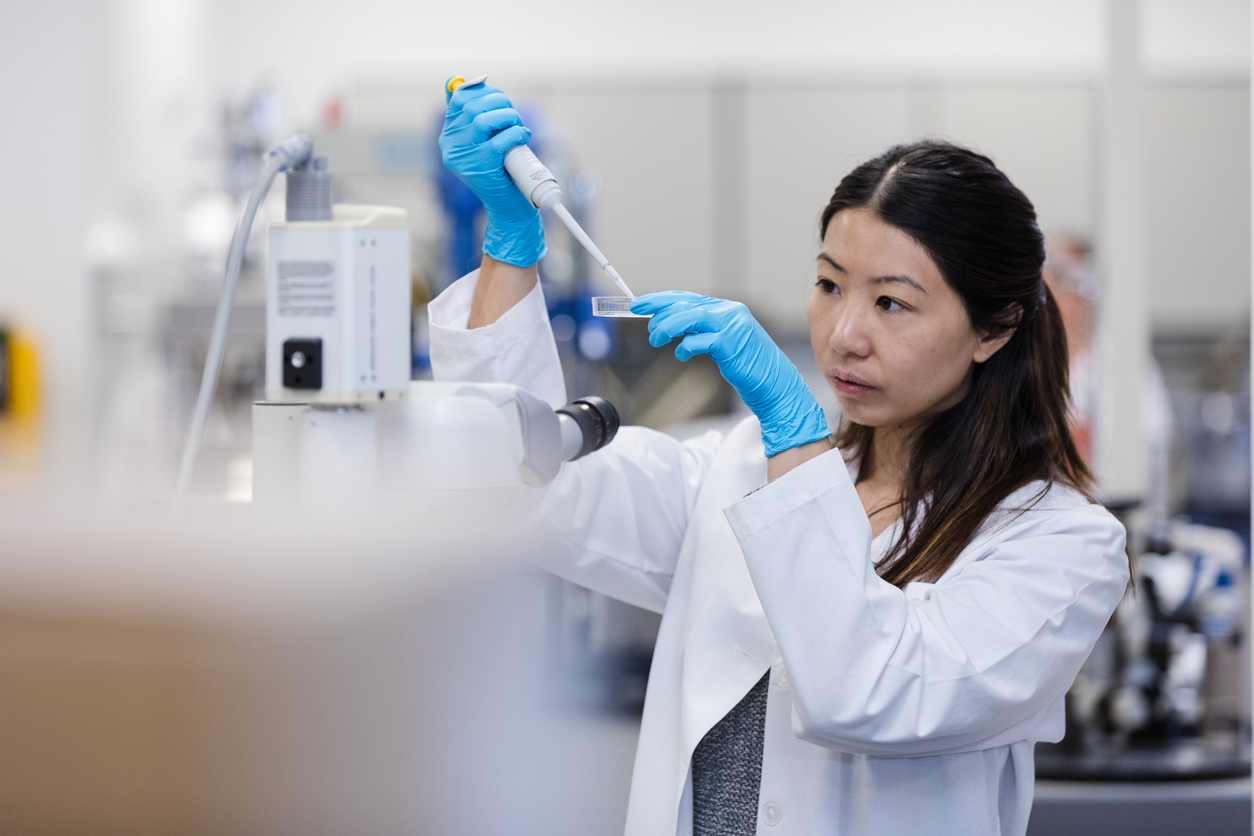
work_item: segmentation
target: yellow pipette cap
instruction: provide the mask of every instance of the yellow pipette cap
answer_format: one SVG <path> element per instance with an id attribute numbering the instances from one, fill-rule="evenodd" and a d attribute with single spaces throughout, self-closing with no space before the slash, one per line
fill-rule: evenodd
<path id="1" fill-rule="evenodd" d="M 448 93 L 453 93 L 462 86 L 472 86 L 482 83 L 488 78 L 486 74 L 467 80 L 461 76 L 455 76 L 449 79 L 445 86 Z"/>

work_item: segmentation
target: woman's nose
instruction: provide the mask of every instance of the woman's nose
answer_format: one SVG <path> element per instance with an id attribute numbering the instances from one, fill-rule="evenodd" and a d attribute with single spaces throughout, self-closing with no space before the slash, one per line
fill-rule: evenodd
<path id="1" fill-rule="evenodd" d="M 871 339 L 865 315 L 856 305 L 849 304 L 843 306 L 836 312 L 829 340 L 829 346 L 840 355 L 862 357 L 869 356 L 871 349 Z"/>

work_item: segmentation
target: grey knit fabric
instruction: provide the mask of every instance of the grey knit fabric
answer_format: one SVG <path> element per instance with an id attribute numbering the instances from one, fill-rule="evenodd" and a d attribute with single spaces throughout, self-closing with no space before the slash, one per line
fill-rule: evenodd
<path id="1" fill-rule="evenodd" d="M 751 836 L 755 835 L 761 775 L 769 675 L 769 670 L 737 705 L 704 736 L 694 751 L 692 761 L 693 799 L 693 836 Z"/>

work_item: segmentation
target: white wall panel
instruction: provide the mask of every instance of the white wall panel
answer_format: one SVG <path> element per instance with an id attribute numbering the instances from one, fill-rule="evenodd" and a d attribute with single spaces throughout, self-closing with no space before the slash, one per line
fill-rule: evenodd
<path id="1" fill-rule="evenodd" d="M 1147 185 L 1149 237 L 1148 252 L 1151 316 L 1157 328 L 1175 330 L 1248 324 L 1250 315 L 1250 124 L 1248 87 L 1244 85 L 1218 86 L 1159 86 L 1150 90 L 1147 153 L 1150 174 Z"/>
<path id="2" fill-rule="evenodd" d="M 667 289 L 683 289 L 704 293 L 714 292 L 711 265 L 711 98 L 706 89 L 610 89 L 582 92 L 555 90 L 548 98 L 550 119 L 568 135 L 584 166 L 597 170 L 603 177 L 603 188 L 595 202 L 592 233 L 598 244 L 636 294 Z M 614 287 L 606 282 L 607 293 Z"/>
<path id="3" fill-rule="evenodd" d="M 805 310 L 815 279 L 819 216 L 841 178 L 855 165 L 908 138 L 909 96 L 905 88 L 875 88 L 867 89 L 757 89 L 750 93 L 747 111 L 748 207 L 749 220 L 747 304 L 780 330 L 805 331 Z"/>
<path id="4" fill-rule="evenodd" d="M 1051 86 L 1011 85 L 994 87 L 947 87 L 937 92 L 940 124 L 929 132 L 987 154 L 1029 198 L 1036 208 L 1042 229 L 1047 232 L 1061 231 L 1091 237 L 1094 231 L 1094 183 L 1092 105 L 1090 90 L 1086 85 Z"/>

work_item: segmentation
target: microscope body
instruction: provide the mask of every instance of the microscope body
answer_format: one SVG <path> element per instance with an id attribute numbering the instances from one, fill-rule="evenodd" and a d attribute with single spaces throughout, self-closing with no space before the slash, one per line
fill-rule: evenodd
<path id="1" fill-rule="evenodd" d="M 409 235 L 405 210 L 391 207 L 332 204 L 331 176 L 324 158 L 315 158 L 287 175 L 286 220 L 268 229 L 266 328 L 266 400 L 253 405 L 253 502 L 257 510 L 298 509 L 320 514 L 404 506 L 416 497 L 430 504 L 436 493 L 506 489 L 547 484 L 565 461 L 576 459 L 610 443 L 620 421 L 612 405 L 598 398 L 583 398 L 557 410 L 527 391 L 508 384 L 411 381 L 411 291 Z"/>

